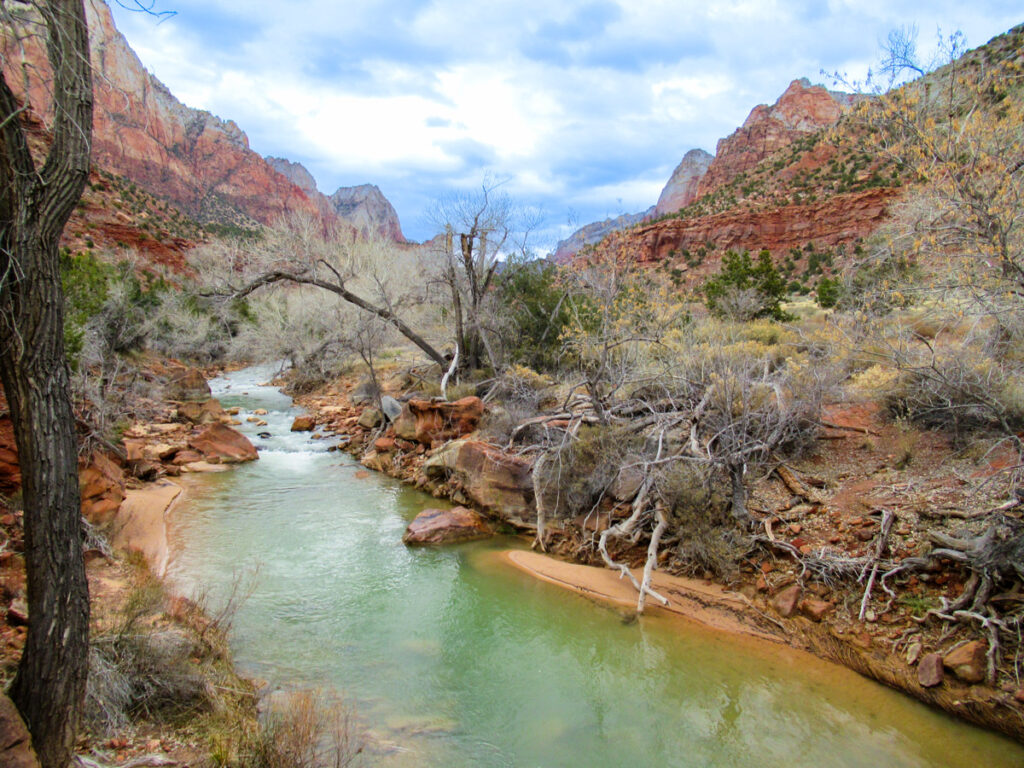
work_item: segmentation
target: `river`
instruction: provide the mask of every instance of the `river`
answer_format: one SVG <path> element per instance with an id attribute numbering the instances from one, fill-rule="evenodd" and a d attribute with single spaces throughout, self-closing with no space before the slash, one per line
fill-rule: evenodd
<path id="1" fill-rule="evenodd" d="M 345 453 L 327 451 L 330 441 L 288 431 L 297 410 L 276 388 L 261 385 L 273 370 L 256 366 L 210 382 L 224 406 L 268 410 L 265 427 L 241 426 L 261 450 L 260 461 L 196 479 L 169 517 L 172 553 L 167 578 L 181 591 L 222 600 L 237 574 L 245 581 L 255 572 L 253 592 L 234 618 L 230 643 L 242 672 L 267 680 L 272 688 L 313 685 L 340 691 L 378 742 L 369 762 L 389 766 L 776 766 L 999 767 L 1024 765 L 1024 748 L 1004 738 L 961 723 L 849 671 L 782 647 L 701 629 L 681 620 L 654 615 L 627 624 L 618 612 L 525 575 L 495 558 L 496 550 L 522 545 L 515 539 L 502 539 L 437 549 L 404 547 L 400 535 L 419 510 L 439 502 L 377 473 L 367 473 Z"/>

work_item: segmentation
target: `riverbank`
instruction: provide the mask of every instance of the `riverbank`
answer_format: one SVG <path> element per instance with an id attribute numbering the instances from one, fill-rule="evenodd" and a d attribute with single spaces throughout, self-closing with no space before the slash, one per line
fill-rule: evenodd
<path id="1" fill-rule="evenodd" d="M 850 669 L 968 721 L 1024 741 L 1024 692 L 1010 674 L 994 687 L 983 682 L 985 659 L 983 635 L 960 631 L 951 639 L 936 622 L 921 621 L 925 610 L 959 594 L 966 578 L 953 562 L 936 562 L 928 571 L 900 580 L 890 598 L 877 587 L 873 602 L 864 597 L 865 585 L 854 578 L 810 579 L 803 561 L 817 551 L 845 553 L 854 561 L 883 546 L 897 558 L 913 557 L 925 548 L 938 517 L 931 515 L 929 497 L 902 495 L 896 488 L 928 485 L 947 502 L 958 501 L 959 486 L 941 487 L 944 462 L 953 461 L 950 446 L 934 433 L 913 434 L 919 461 L 913 471 L 893 468 L 907 459 L 889 452 L 895 442 L 907 443 L 906 436 L 866 405 L 830 405 L 820 450 L 808 460 L 769 474 L 754 484 L 750 504 L 771 542 L 742 561 L 732 581 L 715 583 L 707 572 L 700 591 L 686 591 L 675 611 L 729 631 L 754 631 Z M 353 403 L 349 396 L 355 381 L 338 381 L 325 392 L 297 399 L 314 414 L 313 437 L 336 435 L 365 467 L 385 473 L 453 503 L 477 508 L 501 528 L 529 533 L 535 518 L 529 461 L 504 452 L 472 429 L 458 428 L 456 420 L 432 416 L 424 400 L 391 423 L 366 403 Z M 534 575 L 581 592 L 595 589 L 589 577 L 580 584 L 560 568 L 601 564 L 595 545 L 596 533 L 627 513 L 621 505 L 594 519 L 549 521 L 549 550 L 567 563 L 556 565 L 530 560 Z M 600 575 L 602 598 L 635 607 L 636 596 L 602 585 L 615 574 Z M 638 568 L 646 557 L 645 547 L 617 547 L 615 559 Z M 660 558 L 656 577 L 685 575 L 685 565 L 672 556 Z M 883 507 L 900 509 L 899 524 L 882 533 Z M 432 423 L 457 428 L 422 439 Z M 387 393 L 402 403 L 403 391 L 393 387 Z"/>

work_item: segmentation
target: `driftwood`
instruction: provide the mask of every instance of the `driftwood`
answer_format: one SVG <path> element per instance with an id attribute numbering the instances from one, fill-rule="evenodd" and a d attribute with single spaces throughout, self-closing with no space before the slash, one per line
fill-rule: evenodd
<path id="1" fill-rule="evenodd" d="M 792 470 L 783 464 L 779 464 L 775 469 L 776 473 L 790 492 L 804 499 L 808 502 L 814 504 L 820 504 L 824 503 L 823 497 L 814 489 L 809 486 Z"/>

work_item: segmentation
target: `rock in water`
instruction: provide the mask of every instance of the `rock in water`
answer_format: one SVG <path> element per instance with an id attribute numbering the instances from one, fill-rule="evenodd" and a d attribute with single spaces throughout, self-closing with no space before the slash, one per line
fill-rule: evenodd
<path id="1" fill-rule="evenodd" d="M 241 433 L 225 425 L 219 423 L 210 425 L 197 436 L 189 441 L 189 446 L 202 454 L 209 460 L 216 460 L 223 463 L 236 463 L 254 460 L 258 459 L 258 453 L 252 443 Z"/>
<path id="2" fill-rule="evenodd" d="M 312 415 L 300 415 L 294 419 L 291 428 L 291 432 L 305 432 L 312 431 L 315 427 L 316 424 L 315 419 Z"/>
<path id="3" fill-rule="evenodd" d="M 402 540 L 408 545 L 427 544 L 443 544 L 474 540 L 489 537 L 492 532 L 477 512 L 464 507 L 456 507 L 452 509 L 425 509 L 409 524 Z"/>

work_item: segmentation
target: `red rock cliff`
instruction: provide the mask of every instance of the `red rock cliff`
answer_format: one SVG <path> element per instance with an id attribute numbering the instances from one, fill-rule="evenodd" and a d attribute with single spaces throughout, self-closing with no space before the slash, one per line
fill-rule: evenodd
<path id="1" fill-rule="evenodd" d="M 812 85 L 805 78 L 793 81 L 773 106 L 757 105 L 750 113 L 742 126 L 729 136 L 718 141 L 715 158 L 699 183 L 696 198 L 708 194 L 735 178 L 739 173 L 749 170 L 771 154 L 791 144 L 795 139 L 835 123 L 852 102 L 849 96 L 828 91 L 824 87 Z"/>

